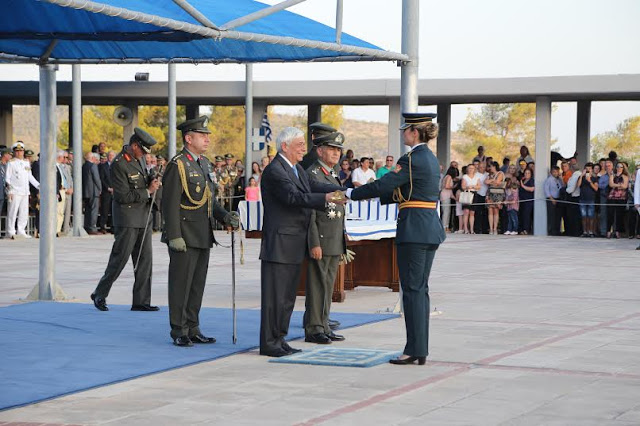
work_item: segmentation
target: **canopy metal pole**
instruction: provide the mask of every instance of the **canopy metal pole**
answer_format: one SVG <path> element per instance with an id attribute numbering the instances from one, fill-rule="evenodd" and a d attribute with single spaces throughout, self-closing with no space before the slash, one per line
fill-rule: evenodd
<path id="1" fill-rule="evenodd" d="M 221 28 L 222 30 L 226 30 L 239 27 L 246 24 L 257 20 L 293 6 L 307 0 L 286 0 L 272 6 L 262 9 L 250 14 L 241 17 L 228 22 L 222 25 Z"/>
<path id="2" fill-rule="evenodd" d="M 54 300 L 55 270 L 56 207 L 57 202 L 56 189 L 56 168 L 55 161 L 56 139 L 56 73 L 57 65 L 40 65 L 39 103 L 40 107 L 40 216 L 39 267 L 38 300 Z"/>
<path id="3" fill-rule="evenodd" d="M 343 23 L 343 0 L 337 0 L 336 24 L 336 42 L 337 44 L 341 44 L 342 23 Z"/>
<path id="4" fill-rule="evenodd" d="M 419 44 L 419 0 L 403 0 L 402 7 L 402 53 L 408 55 L 410 61 L 401 63 L 401 112 L 417 112 L 418 106 L 418 88 Z M 408 152 L 405 146 L 401 137 L 400 143 L 401 145 L 400 152 Z"/>
<path id="5" fill-rule="evenodd" d="M 177 107 L 176 98 L 177 94 L 176 87 L 176 63 L 168 63 L 168 114 L 169 118 L 168 141 L 168 160 L 172 159 L 176 154 L 176 143 Z"/>
<path id="6" fill-rule="evenodd" d="M 73 181 L 73 236 L 86 236 L 87 234 L 83 227 L 82 198 L 82 161 L 83 157 L 82 142 L 83 137 L 82 132 L 82 111 L 81 88 L 81 65 L 75 63 L 72 67 L 72 123 L 73 129 L 72 134 L 73 161 L 72 165 L 73 171 L 72 175 Z"/>
<path id="7" fill-rule="evenodd" d="M 246 72 L 245 83 L 245 140 L 245 184 L 248 186 L 251 175 L 251 163 L 252 141 L 253 119 L 253 64 L 249 63 L 245 65 Z"/>

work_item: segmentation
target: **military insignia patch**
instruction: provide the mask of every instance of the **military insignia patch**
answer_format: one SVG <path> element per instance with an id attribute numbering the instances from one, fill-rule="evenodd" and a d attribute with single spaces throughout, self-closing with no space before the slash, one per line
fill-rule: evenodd
<path id="1" fill-rule="evenodd" d="M 330 210 L 327 214 L 328 218 L 333 220 L 334 219 L 335 219 L 337 215 L 335 210 Z"/>

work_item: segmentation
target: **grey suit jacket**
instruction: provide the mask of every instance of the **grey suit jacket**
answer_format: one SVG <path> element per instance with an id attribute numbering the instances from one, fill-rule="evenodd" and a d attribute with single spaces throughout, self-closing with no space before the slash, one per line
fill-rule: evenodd
<path id="1" fill-rule="evenodd" d="M 87 161 L 83 164 L 82 171 L 82 176 L 83 186 L 82 190 L 83 194 L 83 198 L 89 198 L 98 197 L 102 189 L 101 182 L 97 165 Z"/>

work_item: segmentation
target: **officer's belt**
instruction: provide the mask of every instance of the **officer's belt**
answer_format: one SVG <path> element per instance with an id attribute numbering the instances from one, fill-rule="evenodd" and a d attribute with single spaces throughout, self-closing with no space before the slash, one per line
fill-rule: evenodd
<path id="1" fill-rule="evenodd" d="M 399 209 L 401 210 L 405 208 L 413 208 L 432 209 L 436 209 L 437 207 L 437 202 L 423 201 L 417 201 L 413 200 L 415 201 L 406 201 L 404 202 L 399 204 Z"/>

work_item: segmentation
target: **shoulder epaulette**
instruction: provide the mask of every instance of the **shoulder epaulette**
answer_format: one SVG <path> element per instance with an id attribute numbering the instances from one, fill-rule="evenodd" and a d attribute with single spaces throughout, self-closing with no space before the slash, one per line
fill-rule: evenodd
<path id="1" fill-rule="evenodd" d="M 181 158 L 184 155 L 181 153 L 179 153 L 173 157 L 170 162 L 175 163 L 177 163 L 177 160 Z"/>

